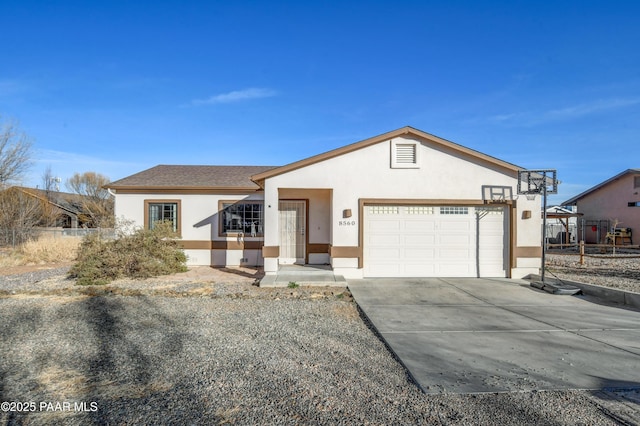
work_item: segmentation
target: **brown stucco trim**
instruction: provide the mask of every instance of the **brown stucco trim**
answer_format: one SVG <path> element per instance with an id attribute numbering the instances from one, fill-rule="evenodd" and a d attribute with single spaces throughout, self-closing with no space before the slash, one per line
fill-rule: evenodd
<path id="1" fill-rule="evenodd" d="M 524 246 L 520 246 L 515 248 L 516 255 L 514 256 L 517 258 L 541 258 L 542 254 L 542 247 L 538 246 L 529 246 L 531 247 Z"/>
<path id="2" fill-rule="evenodd" d="M 329 244 L 314 243 L 310 243 L 307 245 L 308 253 L 312 254 L 325 253 L 329 253 Z"/>
<path id="3" fill-rule="evenodd" d="M 361 247 L 355 246 L 331 246 L 330 251 L 330 256 L 333 258 L 362 258 L 362 252 Z"/>
<path id="4" fill-rule="evenodd" d="M 181 204 L 181 200 L 177 199 L 144 199 L 144 229 L 149 229 L 150 224 L 149 221 L 149 205 L 155 203 L 177 203 L 177 233 L 179 237 L 181 234 L 181 225 L 182 219 Z"/>
<path id="5" fill-rule="evenodd" d="M 245 250 L 261 250 L 265 242 L 261 241 L 244 241 L 244 246 Z"/>
<path id="6" fill-rule="evenodd" d="M 367 147 L 371 145 L 375 144 L 401 136 L 408 135 L 427 140 L 444 148 L 456 151 L 463 154 L 513 172 L 517 172 L 521 168 L 513 164 L 498 159 L 452 142 L 408 126 L 358 142 L 330 151 L 314 156 L 280 167 L 269 170 L 252 176 L 251 180 L 264 188 L 264 180 L 269 178 L 314 164 L 329 159 Z"/>
<path id="7" fill-rule="evenodd" d="M 212 247 L 212 242 L 203 240 L 179 240 L 178 243 L 182 249 L 195 249 L 210 250 Z"/>
<path id="8" fill-rule="evenodd" d="M 222 241 L 192 240 L 179 240 L 178 243 L 183 249 L 218 250 L 261 250 L 263 246 L 263 241 Z"/>
<path id="9" fill-rule="evenodd" d="M 211 248 L 215 250 L 258 250 L 262 249 L 263 245 L 263 241 L 249 241 L 227 240 L 215 240 L 211 242 Z"/>
<path id="10" fill-rule="evenodd" d="M 364 198 L 359 200 L 366 205 L 401 205 L 405 206 L 410 205 L 441 206 L 467 206 L 490 205 L 511 205 L 515 202 L 512 200 L 502 200 L 499 202 L 487 202 L 486 200 L 468 199 L 461 199 L 457 200 L 447 199 L 386 199 Z"/>
<path id="11" fill-rule="evenodd" d="M 262 254 L 264 258 L 277 258 L 279 257 L 280 247 L 278 246 L 263 246 L 262 249 Z"/>

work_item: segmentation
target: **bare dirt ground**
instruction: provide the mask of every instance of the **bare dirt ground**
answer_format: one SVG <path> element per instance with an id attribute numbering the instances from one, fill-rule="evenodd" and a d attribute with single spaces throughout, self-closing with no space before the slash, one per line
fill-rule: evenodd
<path id="1" fill-rule="evenodd" d="M 57 263 L 55 264 L 27 265 L 14 266 L 8 267 L 0 268 L 0 276 L 3 276 L 28 273 L 36 271 L 54 269 L 70 266 L 73 264 L 71 263 Z"/>
<path id="2" fill-rule="evenodd" d="M 259 288 L 254 284 L 262 275 L 261 269 L 193 267 L 187 272 L 144 280 L 119 280 L 104 286 L 79 286 L 59 272 L 69 265 L 56 264 L 14 267 L 1 270 L 4 293 L 0 293 L 0 309 L 6 328 L 0 335 L 0 395 L 7 400 L 96 402 L 97 412 L 0 413 L 0 424 L 169 424 L 173 423 L 246 424 L 274 423 L 287 424 L 529 424 L 640 424 L 639 391 L 563 391 L 473 395 L 446 394 L 433 396 L 423 394 L 410 381 L 402 367 L 362 319 L 347 290 L 326 288 Z M 35 281 L 23 285 L 16 274 L 34 275 Z M 610 267 L 602 267 L 601 272 L 611 279 Z"/>
<path id="3" fill-rule="evenodd" d="M 6 277 L 4 285 L 0 286 L 0 296 L 22 295 L 39 296 L 111 296 L 116 295 L 129 296 L 202 297 L 218 297 L 268 299 L 311 299 L 339 297 L 343 302 L 352 300 L 349 291 L 342 287 L 331 287 L 263 288 L 257 286 L 264 274 L 261 268 L 238 267 L 232 268 L 215 268 L 204 266 L 191 266 L 187 272 L 145 279 L 120 279 L 105 285 L 94 285 L 86 286 L 76 285 L 75 280 L 67 278 L 63 271 L 71 265 L 49 264 L 24 266 L 2 270 L 0 277 Z M 24 282 L 20 277 L 28 278 Z"/>

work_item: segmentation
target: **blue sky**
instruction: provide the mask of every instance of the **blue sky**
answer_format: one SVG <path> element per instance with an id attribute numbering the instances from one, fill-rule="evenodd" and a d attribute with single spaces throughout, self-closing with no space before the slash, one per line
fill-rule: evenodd
<path id="1" fill-rule="evenodd" d="M 556 204 L 629 168 L 640 168 L 640 2 L 634 1 L 309 1 L 135 1 L 106 2 L 5 0 L 0 5 L 0 28 L 3 55 L 0 70 L 0 114 L 3 119 L 15 119 L 34 140 L 35 162 L 24 184 L 42 186 L 42 175 L 47 167 L 64 180 L 75 172 L 96 171 L 116 180 L 158 164 L 281 165 L 408 125 L 527 168 L 556 168 L 561 182 L 559 195 L 550 198 Z"/>

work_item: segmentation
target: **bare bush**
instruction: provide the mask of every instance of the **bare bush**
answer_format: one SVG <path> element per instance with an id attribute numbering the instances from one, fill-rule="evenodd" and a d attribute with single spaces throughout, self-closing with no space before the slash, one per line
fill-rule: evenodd
<path id="1" fill-rule="evenodd" d="M 87 236 L 83 241 L 79 250 L 78 261 L 70 270 L 70 276 L 77 279 L 77 283 L 82 285 L 105 284 L 117 279 L 126 277 L 135 278 L 146 278 L 186 271 L 186 256 L 183 250 L 179 248 L 175 233 L 170 222 L 164 222 L 157 225 L 153 230 L 137 229 L 130 233 L 118 233 L 118 237 L 114 239 L 106 239 L 97 234 Z"/>
<path id="2" fill-rule="evenodd" d="M 0 230 L 5 231 L 0 234 L 0 246 L 13 246 L 21 244 L 33 238 L 37 235 L 34 231 L 34 227 L 40 222 L 43 216 L 43 210 L 41 202 L 25 193 L 18 188 L 13 187 L 0 192 Z"/>

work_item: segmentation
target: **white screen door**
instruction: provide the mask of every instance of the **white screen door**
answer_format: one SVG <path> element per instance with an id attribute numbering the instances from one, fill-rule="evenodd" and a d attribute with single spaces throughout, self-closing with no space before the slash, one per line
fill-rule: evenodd
<path id="1" fill-rule="evenodd" d="M 280 242 L 280 249 L 279 264 L 305 263 L 305 248 L 306 244 L 305 235 L 306 213 L 306 205 L 305 201 L 279 201 L 279 208 Z"/>

